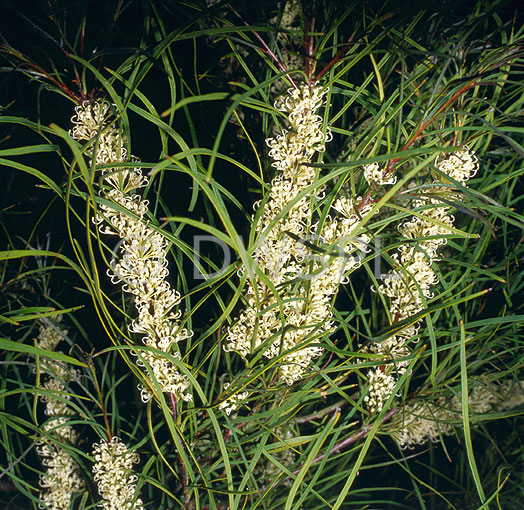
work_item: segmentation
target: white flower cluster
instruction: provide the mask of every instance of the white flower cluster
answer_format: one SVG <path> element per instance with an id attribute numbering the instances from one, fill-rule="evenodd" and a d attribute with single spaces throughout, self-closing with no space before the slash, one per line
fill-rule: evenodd
<path id="1" fill-rule="evenodd" d="M 246 298 L 248 305 L 228 331 L 226 351 L 235 351 L 244 357 L 263 346 L 265 357 L 271 359 L 287 352 L 282 358 L 279 370 L 280 376 L 289 386 L 302 377 L 313 359 L 321 355 L 322 347 L 311 343 L 319 333 L 328 331 L 332 328 L 330 307 L 332 298 L 345 272 L 356 265 L 355 259 L 348 254 L 356 248 L 351 244 L 341 258 L 338 253 L 312 257 L 305 247 L 304 240 L 321 238 L 331 244 L 350 234 L 358 220 L 352 209 L 348 216 L 329 227 L 326 233 L 317 231 L 317 227 L 312 224 L 313 201 L 321 190 L 305 193 L 306 189 L 314 183 L 316 172 L 309 164 L 317 153 L 324 151 L 325 144 L 331 137 L 330 131 L 324 134 L 322 117 L 315 112 L 323 105 L 324 89 L 305 85 L 298 89 L 290 89 L 287 94 L 275 103 L 275 107 L 286 114 L 291 128 L 274 138 L 267 139 L 269 154 L 278 173 L 271 183 L 270 197 L 264 207 L 257 229 L 260 234 L 259 243 L 254 258 L 265 279 L 258 276 L 247 284 Z"/>
<path id="2" fill-rule="evenodd" d="M 241 393 L 237 393 L 233 395 L 219 404 L 219 409 L 224 409 L 226 414 L 229 416 L 232 412 L 236 411 L 241 405 L 241 402 L 247 399 L 248 395 L 248 392 L 243 392 Z M 224 385 L 224 390 L 226 390 L 230 387 L 230 383 L 226 382 Z"/>
<path id="3" fill-rule="evenodd" d="M 468 146 L 464 146 L 462 150 L 452 154 L 446 159 L 440 162 L 438 169 L 445 174 L 460 184 L 464 185 L 466 181 L 475 176 L 478 169 L 478 162 L 474 152 L 469 150 Z"/>
<path id="4" fill-rule="evenodd" d="M 381 170 L 377 163 L 372 163 L 363 167 L 364 171 L 364 176 L 369 185 L 377 184 L 380 185 L 392 185 L 396 183 L 397 178 L 392 174 L 384 178 L 384 170 Z"/>
<path id="5" fill-rule="evenodd" d="M 109 442 L 104 440 L 93 445 L 93 454 L 95 461 L 92 469 L 96 483 L 97 481 L 99 495 L 103 498 L 98 505 L 105 510 L 143 510 L 143 503 L 140 498 L 135 499 L 137 477 L 133 471 L 133 465 L 139 462 L 139 455 L 135 452 L 130 452 L 125 444 L 115 435 Z"/>
<path id="6" fill-rule="evenodd" d="M 425 443 L 429 440 L 434 442 L 438 441 L 442 435 L 450 435 L 454 433 L 454 426 L 462 424 L 462 403 L 460 394 L 451 398 L 440 397 L 436 403 L 429 401 L 419 401 L 405 406 L 402 416 L 402 420 L 399 424 L 399 429 L 392 433 L 393 437 L 401 448 L 411 448 Z M 501 411 L 511 409 L 524 403 L 524 392 L 523 387 L 524 381 L 517 382 L 510 380 L 500 383 L 480 383 L 473 388 L 468 396 L 468 409 L 475 414 L 485 414 L 492 410 Z"/>
<path id="7" fill-rule="evenodd" d="M 43 490 L 40 494 L 40 508 L 48 510 L 69 510 L 71 505 L 72 497 L 73 493 L 81 491 L 85 489 L 85 484 L 79 473 L 79 467 L 75 460 L 67 453 L 63 450 L 46 444 L 37 448 L 39 455 L 43 457 L 43 463 L 46 467 L 46 473 L 40 476 L 40 485 Z"/>
<path id="8" fill-rule="evenodd" d="M 147 184 L 147 178 L 143 176 L 140 168 L 104 168 L 101 196 L 124 208 L 126 213 L 104 204 L 100 205 L 100 209 L 110 226 L 100 225 L 101 233 L 117 235 L 123 240 L 119 248 L 120 260 L 112 266 L 112 283 L 123 282 L 124 291 L 133 294 L 138 316 L 129 328 L 131 332 L 141 334 L 145 345 L 166 353 L 171 353 L 173 344 L 190 337 L 192 333 L 180 326 L 181 311 L 173 312 L 173 308 L 180 302 L 180 295 L 166 280 L 168 273 L 166 253 L 167 241 L 151 224 L 146 218 L 149 203 L 135 192 Z M 122 132 L 110 123 L 111 107 L 105 100 L 92 103 L 85 102 L 76 108 L 76 114 L 72 120 L 76 125 L 71 132 L 73 138 L 80 140 L 92 140 L 92 150 L 97 165 L 121 162 L 127 160 Z M 162 391 L 172 394 L 189 402 L 192 397 L 187 391 L 190 382 L 179 371 L 176 365 L 157 352 L 143 351 L 140 355 L 150 367 Z M 147 403 L 153 396 L 153 386 L 151 382 L 149 387 L 140 386 L 142 400 Z M 179 358 L 178 351 L 172 355 Z"/>
<path id="9" fill-rule="evenodd" d="M 450 206 L 441 204 L 438 198 L 425 198 L 415 201 L 415 207 L 425 209 L 399 226 L 399 233 L 413 243 L 402 245 L 392 257 L 399 268 L 389 272 L 378 290 L 389 298 L 390 311 L 393 323 L 409 318 L 424 309 L 424 301 L 433 297 L 431 287 L 438 283 L 438 278 L 432 266 L 433 262 L 437 255 L 437 249 L 447 242 L 445 236 L 450 234 L 455 218 L 449 214 Z M 368 394 L 364 399 L 371 412 L 379 412 L 393 391 L 396 379 L 394 373 L 401 375 L 406 371 L 409 361 L 400 359 L 409 356 L 410 351 L 406 344 L 417 335 L 419 326 L 417 321 L 381 343 L 372 344 L 368 350 L 379 355 L 385 360 L 395 360 L 393 364 L 380 366 L 368 371 L 369 387 Z M 437 168 L 443 173 L 450 176 L 462 185 L 477 171 L 477 160 L 472 151 L 465 146 L 461 151 L 454 153 L 437 164 Z M 449 196 L 449 189 L 437 184 L 433 190 Z"/>
<path id="10" fill-rule="evenodd" d="M 74 446 L 78 441 L 79 437 L 77 432 L 69 423 L 70 416 L 74 414 L 68 403 L 71 397 L 67 392 L 66 384 L 77 374 L 72 370 L 68 370 L 63 364 L 42 359 L 41 366 L 43 370 L 48 376 L 43 384 L 43 388 L 59 395 L 58 399 L 50 395 L 44 395 L 41 399 L 46 404 L 45 413 L 49 418 L 42 428 L 46 435 L 38 442 L 37 451 L 42 458 L 42 462 L 46 469 L 45 473 L 40 475 L 40 485 L 43 489 L 40 493 L 40 507 L 52 510 L 69 510 L 73 493 L 85 490 L 85 484 L 80 475 L 80 469 L 76 461 L 65 451 L 57 446 L 50 438 L 55 437 L 61 441 Z M 54 351 L 59 342 L 63 339 L 67 332 L 56 327 L 48 319 L 43 319 L 40 328 L 37 346 L 42 349 Z"/>

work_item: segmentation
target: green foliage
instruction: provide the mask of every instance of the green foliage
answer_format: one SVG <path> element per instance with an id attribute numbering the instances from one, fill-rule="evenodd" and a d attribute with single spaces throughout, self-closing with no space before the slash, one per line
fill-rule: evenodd
<path id="1" fill-rule="evenodd" d="M 0 403 L 0 502 L 6 510 L 39 507 L 39 475 L 45 470 L 35 446 L 44 437 L 69 453 L 81 467 L 87 490 L 75 496 L 73 508 L 94 508 L 100 499 L 91 474 L 93 442 L 116 435 L 142 458 L 135 471 L 144 508 L 235 509 L 419 508 L 424 509 L 521 509 L 523 477 L 522 406 L 477 414 L 464 397 L 451 434 L 412 450 L 401 450 L 392 437 L 402 427 L 406 406 L 423 400 L 447 407 L 452 398 L 469 393 L 476 386 L 523 380 L 524 194 L 523 103 L 524 29 L 511 3 L 478 1 L 463 8 L 446 2 L 439 10 L 420 11 L 404 2 L 297 2 L 297 15 L 290 19 L 291 2 L 172 2 L 145 0 L 101 3 L 96 22 L 82 2 L 31 2 L 32 9 L 11 5 L 7 12 L 22 26 L 21 33 L 6 29 L 1 50 L 3 81 L 0 162 L 5 179 L 1 208 L 3 249 L 0 253 L 1 386 Z M 371 247 L 331 305 L 336 331 L 308 339 L 325 349 L 304 378 L 290 387 L 277 378 L 283 356 L 267 360 L 260 349 L 247 359 L 223 350 L 229 328 L 244 307 L 249 274 L 238 269 L 255 266 L 262 206 L 268 201 L 273 170 L 265 141 L 288 126 L 273 101 L 295 83 L 314 82 L 329 89 L 322 117 L 334 136 L 316 162 L 317 179 L 304 193 L 319 197 L 312 206 L 320 225 L 331 222 L 337 196 L 360 197 L 376 211 L 361 223 L 361 232 L 371 238 Z M 176 345 L 181 355 L 163 354 L 190 380 L 194 402 L 175 401 L 153 381 L 159 398 L 143 405 L 136 384 L 152 378 L 152 371 L 139 369 L 135 360 L 148 350 L 128 328 L 137 314 L 131 298 L 110 280 L 118 240 L 100 233 L 95 222 L 103 205 L 132 216 L 102 194 L 101 167 L 90 164 L 89 144 L 71 138 L 73 106 L 101 97 L 114 104 L 115 125 L 125 133 L 127 154 L 136 155 L 149 184 L 140 193 L 149 200 L 148 223 L 168 241 L 169 281 L 181 294 L 181 322 L 194 336 Z M 413 200 L 435 196 L 451 209 L 456 220 L 433 266 L 440 280 L 421 312 L 401 322 L 390 315 L 387 297 L 377 291 L 380 274 L 395 266 L 394 254 L 406 241 L 396 228 L 402 222 L 425 213 Z M 392 364 L 362 349 L 421 319 L 421 326 L 406 358 L 410 369 L 397 378 L 395 390 L 380 412 L 370 413 L 365 404 L 369 369 Z M 41 397 L 54 394 L 41 385 L 42 359 L 66 363 L 79 372 L 55 398 L 67 401 L 73 413 L 69 423 L 81 434 L 81 441 L 73 447 L 46 430 Z M 476 153 L 480 170 L 465 186 L 444 177 L 438 169 L 439 158 L 465 145 Z M 56 351 L 44 351 L 34 342 L 42 319 L 68 331 Z M 391 186 L 369 186 L 362 167 L 373 162 L 395 174 L 398 182 Z M 228 416 L 219 404 L 245 391 L 249 397 Z M 195 245 L 197 235 L 213 236 L 231 251 L 229 261 L 217 243 Z M 442 179 L 450 194 L 443 197 L 433 181 Z M 129 160 L 110 167 L 132 168 L 138 165 Z M 326 246 L 312 245 L 321 254 Z"/>

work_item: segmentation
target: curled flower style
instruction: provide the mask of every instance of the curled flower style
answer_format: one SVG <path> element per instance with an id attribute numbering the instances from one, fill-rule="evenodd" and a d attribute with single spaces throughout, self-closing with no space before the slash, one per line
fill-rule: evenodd
<path id="1" fill-rule="evenodd" d="M 375 184 L 382 185 L 392 185 L 396 183 L 397 177 L 391 174 L 384 178 L 384 170 L 381 170 L 377 163 L 372 163 L 363 167 L 364 171 L 364 176 L 369 185 Z"/>
<path id="2" fill-rule="evenodd" d="M 475 176 L 478 169 L 478 161 L 473 151 L 471 151 L 466 145 L 461 150 L 454 153 L 444 160 L 437 164 L 437 168 L 444 174 L 452 178 L 452 179 L 460 184 L 464 185 L 470 178 Z"/>
<path id="3" fill-rule="evenodd" d="M 446 243 L 446 236 L 452 232 L 454 217 L 449 214 L 450 206 L 443 204 L 436 198 L 422 198 L 413 204 L 422 211 L 399 226 L 399 232 L 412 243 L 401 246 L 392 257 L 397 267 L 389 272 L 377 290 L 389 298 L 390 312 L 394 323 L 409 318 L 424 309 L 424 301 L 433 297 L 431 288 L 439 282 L 438 277 L 432 266 L 439 247 Z M 374 368 L 368 371 L 369 387 L 367 401 L 372 411 L 380 411 L 383 403 L 389 398 L 395 385 L 383 385 L 384 369 L 389 377 L 395 371 L 399 376 L 406 372 L 409 362 L 406 358 L 410 351 L 406 344 L 417 335 L 420 321 L 416 321 L 383 342 L 372 344 L 367 350 L 378 355 L 383 359 L 395 360 L 395 363 Z M 477 157 L 465 146 L 461 151 L 454 153 L 437 163 L 437 167 L 440 172 L 451 177 L 462 185 L 477 172 Z M 443 194 L 449 193 L 448 189 L 436 182 L 436 189 Z"/>
<path id="4" fill-rule="evenodd" d="M 397 424 L 398 428 L 391 434 L 402 449 L 424 444 L 429 440 L 433 442 L 439 441 L 441 436 L 454 434 L 455 425 L 462 425 L 462 399 L 460 394 L 450 398 L 440 397 L 436 402 L 421 400 L 405 406 L 400 420 Z M 523 381 L 518 382 L 509 380 L 499 383 L 480 383 L 472 388 L 468 396 L 468 409 L 475 414 L 485 414 L 493 410 L 500 411 L 511 409 L 524 403 Z"/>
<path id="5" fill-rule="evenodd" d="M 221 403 L 219 405 L 219 409 L 224 409 L 226 414 L 229 415 L 233 412 L 237 410 L 242 404 L 242 402 L 246 400 L 248 396 L 248 392 L 244 392 L 240 393 L 236 393 Z M 226 390 L 230 387 L 230 383 L 227 381 L 224 385 L 224 390 Z"/>
<path id="6" fill-rule="evenodd" d="M 166 280 L 169 273 L 167 266 L 167 241 L 147 220 L 148 202 L 135 192 L 149 183 L 140 168 L 102 168 L 102 185 L 101 196 L 125 209 L 127 213 L 105 204 L 100 204 L 100 210 L 107 223 L 100 216 L 99 221 L 100 231 L 105 234 L 116 235 L 121 239 L 118 262 L 112 263 L 111 279 L 115 284 L 122 282 L 124 291 L 133 295 L 138 315 L 129 328 L 130 332 L 140 334 L 145 345 L 158 351 L 145 351 L 140 354 L 139 365 L 149 365 L 162 391 L 173 394 L 178 398 L 188 401 L 193 397 L 188 393 L 189 381 L 179 371 L 176 365 L 160 353 L 169 353 L 180 360 L 178 352 L 172 352 L 174 344 L 190 337 L 192 333 L 180 325 L 181 311 L 173 312 L 182 297 Z M 76 108 L 76 114 L 72 121 L 76 124 L 71 133 L 74 138 L 81 140 L 93 140 L 93 151 L 96 164 L 108 165 L 126 160 L 125 140 L 122 132 L 111 124 L 111 107 L 106 101 L 98 101 L 92 104 L 87 102 Z M 142 400 L 147 403 L 153 396 L 153 386 L 151 382 L 148 387 L 140 386 Z"/>
<path id="7" fill-rule="evenodd" d="M 93 445 L 93 455 L 95 462 L 92 469 L 99 494 L 103 500 L 97 504 L 105 510 L 143 510 L 143 501 L 139 498 L 135 499 L 137 477 L 133 471 L 133 465 L 139 462 L 139 457 L 137 453 L 128 451 L 127 446 L 115 435 L 109 442 L 104 440 Z"/>
<path id="8" fill-rule="evenodd" d="M 70 418 L 74 413 L 68 404 L 71 398 L 67 391 L 67 383 L 77 375 L 76 371 L 68 369 L 63 363 L 51 362 L 43 359 L 40 366 L 47 375 L 42 387 L 56 395 L 46 394 L 40 398 L 46 404 L 45 413 L 49 418 L 42 428 L 46 435 L 38 442 L 36 450 L 42 459 L 42 464 L 46 467 L 46 471 L 40 475 L 40 485 L 43 490 L 40 493 L 40 507 L 52 510 L 69 510 L 73 493 L 81 491 L 85 488 L 85 484 L 80 475 L 80 468 L 72 456 L 51 440 L 55 438 L 67 444 L 74 445 L 78 442 L 79 434 L 69 423 Z M 67 334 L 67 330 L 60 329 L 44 318 L 41 322 L 37 345 L 40 349 L 54 350 Z"/>

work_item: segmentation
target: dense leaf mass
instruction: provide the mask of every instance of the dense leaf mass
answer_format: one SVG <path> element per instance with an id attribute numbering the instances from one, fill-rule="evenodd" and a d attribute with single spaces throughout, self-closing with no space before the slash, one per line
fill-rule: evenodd
<path id="1" fill-rule="evenodd" d="M 2 168 L 0 279 L 0 368 L 2 385 L 0 417 L 0 507 L 8 509 L 147 508 L 196 510 L 453 509 L 521 509 L 524 496 L 524 379 L 523 104 L 524 25 L 520 11 L 511 0 L 443 2 L 423 8 L 410 2 L 350 0 L 219 1 L 215 0 L 87 2 L 83 0 L 30 0 L 3 5 L 1 35 L 0 164 Z"/>

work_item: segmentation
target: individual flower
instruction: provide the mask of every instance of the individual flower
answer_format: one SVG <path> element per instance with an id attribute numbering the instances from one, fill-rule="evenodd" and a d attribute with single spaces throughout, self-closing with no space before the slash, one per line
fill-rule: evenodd
<path id="1" fill-rule="evenodd" d="M 138 365 L 149 365 L 161 390 L 188 401 L 193 398 L 188 391 L 189 381 L 163 353 L 170 354 L 174 357 L 180 359 L 179 353 L 173 350 L 175 344 L 190 337 L 192 333 L 180 325 L 181 311 L 174 311 L 181 298 L 180 294 L 170 286 L 167 280 L 169 273 L 167 266 L 167 241 L 154 227 L 147 218 L 148 202 L 135 192 L 148 184 L 140 168 L 116 168 L 104 167 L 102 171 L 102 183 L 101 196 L 125 209 L 126 213 L 105 203 L 100 205 L 101 215 L 98 219 L 100 231 L 105 234 L 116 235 L 122 240 L 118 249 L 119 259 L 112 262 L 111 280 L 116 284 L 122 282 L 124 291 L 132 294 L 138 314 L 129 327 L 130 332 L 140 334 L 144 345 L 155 349 L 141 352 Z M 75 125 L 70 135 L 80 140 L 92 140 L 92 151 L 97 165 L 107 165 L 126 161 L 125 136 L 111 122 L 112 109 L 107 102 L 99 100 L 93 103 L 86 102 L 76 108 L 76 114 L 72 120 Z M 149 401 L 154 395 L 154 386 L 151 382 L 147 385 L 139 385 L 143 402 Z"/>
<path id="2" fill-rule="evenodd" d="M 105 510 L 143 510 L 143 503 L 141 499 L 135 497 L 136 491 L 136 482 L 138 478 L 134 473 L 134 465 L 140 461 L 137 452 L 130 452 L 127 447 L 116 435 L 110 441 L 103 440 L 93 445 L 93 455 L 95 462 L 92 468 L 94 479 L 98 487 L 98 492 L 102 499 L 98 505 Z"/>
<path id="3" fill-rule="evenodd" d="M 473 151 L 471 151 L 466 145 L 459 151 L 455 152 L 437 164 L 438 170 L 458 183 L 463 185 L 472 177 L 474 177 L 478 169 L 478 161 Z"/>

